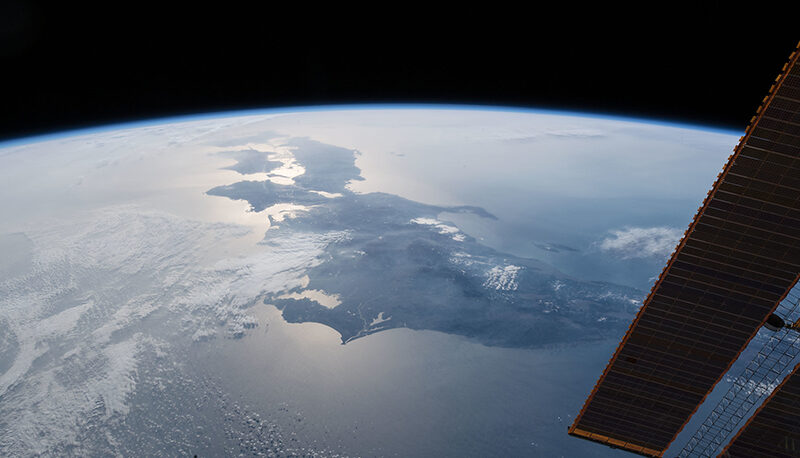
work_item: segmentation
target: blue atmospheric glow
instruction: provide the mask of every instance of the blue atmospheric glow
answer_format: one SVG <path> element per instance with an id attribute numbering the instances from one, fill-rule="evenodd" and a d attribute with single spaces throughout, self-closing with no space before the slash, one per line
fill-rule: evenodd
<path id="1" fill-rule="evenodd" d="M 210 119 L 277 114 L 286 114 L 310 112 L 378 110 L 410 110 L 477 111 L 542 114 L 547 115 L 602 119 L 656 125 L 668 127 L 726 134 L 742 135 L 743 131 L 663 120 L 644 117 L 640 118 L 589 112 L 491 105 L 460 104 L 382 103 L 380 104 L 337 104 L 223 111 L 151 118 L 135 121 L 99 125 L 91 127 L 74 129 L 17 138 L 0 142 L 1 148 L 74 136 L 140 127 L 154 126 L 169 123 L 186 122 Z"/>

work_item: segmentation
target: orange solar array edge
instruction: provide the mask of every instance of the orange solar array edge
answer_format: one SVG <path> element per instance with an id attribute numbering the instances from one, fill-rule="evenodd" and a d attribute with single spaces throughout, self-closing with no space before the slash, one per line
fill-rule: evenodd
<path id="1" fill-rule="evenodd" d="M 581 421 L 592 403 L 598 391 L 640 322 L 686 244 L 696 229 L 713 198 L 719 190 L 755 129 L 775 97 L 780 87 L 797 63 L 800 52 L 800 42 L 797 47 L 770 88 L 769 94 L 765 97 L 742 137 L 703 202 L 660 275 L 616 350 L 573 423 L 568 430 L 570 435 L 624 449 L 631 452 L 646 456 L 661 457 L 714 387 L 728 370 L 767 319 L 769 313 L 764 314 L 760 325 L 755 327 L 743 346 L 739 349 L 736 357 L 731 358 L 724 371 L 719 374 L 714 382 L 672 436 L 668 443 L 661 448 L 649 447 L 590 431 L 581 427 Z M 772 307 L 772 312 L 800 278 L 800 274 L 796 274 L 794 280 Z"/>

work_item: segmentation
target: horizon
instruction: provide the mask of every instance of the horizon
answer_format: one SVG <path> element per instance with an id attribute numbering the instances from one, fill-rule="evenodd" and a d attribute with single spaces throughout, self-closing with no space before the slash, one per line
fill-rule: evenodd
<path id="1" fill-rule="evenodd" d="M 667 120 L 644 116 L 640 117 L 590 111 L 557 110 L 546 108 L 524 107 L 507 105 L 456 104 L 446 103 L 398 103 L 335 104 L 304 105 L 269 108 L 214 111 L 163 116 L 103 124 L 96 124 L 4 139 L 0 139 L 0 148 L 5 148 L 49 141 L 81 135 L 88 135 L 119 130 L 140 128 L 166 124 L 176 124 L 224 118 L 277 115 L 286 115 L 317 112 L 354 111 L 418 110 L 431 111 L 479 111 L 505 113 L 517 113 L 613 120 L 725 134 L 744 135 L 744 130 L 727 129 L 717 126 Z"/>

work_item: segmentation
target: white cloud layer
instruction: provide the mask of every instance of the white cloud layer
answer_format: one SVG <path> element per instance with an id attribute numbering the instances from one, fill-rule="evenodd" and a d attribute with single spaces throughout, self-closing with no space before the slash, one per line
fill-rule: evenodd
<path id="1" fill-rule="evenodd" d="M 411 223 L 430 226 L 436 229 L 439 234 L 450 235 L 452 239 L 460 242 L 466 240 L 465 236 L 460 232 L 458 228 L 451 226 L 436 219 L 430 218 L 420 218 L 411 219 Z"/>
<path id="2" fill-rule="evenodd" d="M 499 291 L 512 291 L 517 289 L 518 285 L 517 276 L 522 267 L 511 265 L 505 266 L 495 266 L 487 272 L 487 279 L 483 284 L 484 287 L 491 289 L 495 289 Z"/>
<path id="3" fill-rule="evenodd" d="M 28 274 L 0 279 L 0 331 L 12 335 L 18 347 L 8 368 L 0 376 L 0 455 L 58 455 L 58 447 L 75 447 L 77 456 L 87 455 L 81 448 L 81 435 L 99 411 L 104 422 L 124 418 L 130 410 L 129 397 L 135 390 L 137 372 L 144 351 L 152 347 L 168 352 L 173 345 L 182 345 L 181 336 L 196 342 L 212 339 L 216 336 L 239 337 L 258 323 L 245 309 L 266 295 L 307 286 L 306 270 L 318 264 L 326 246 L 349 238 L 348 232 L 306 233 L 298 232 L 274 236 L 240 256 L 228 257 L 225 249 L 249 233 L 249 228 L 233 224 L 200 222 L 132 206 L 113 206 L 25 231 L 34 244 L 32 270 Z M 180 323 L 168 340 L 161 339 L 154 325 L 145 325 L 145 319 L 156 314 L 163 323 Z"/>
<path id="4" fill-rule="evenodd" d="M 683 233 L 680 229 L 669 227 L 653 227 L 647 228 L 635 227 L 618 230 L 612 230 L 610 236 L 602 240 L 598 245 L 601 250 L 624 259 L 660 257 L 667 257 L 677 245 Z"/>

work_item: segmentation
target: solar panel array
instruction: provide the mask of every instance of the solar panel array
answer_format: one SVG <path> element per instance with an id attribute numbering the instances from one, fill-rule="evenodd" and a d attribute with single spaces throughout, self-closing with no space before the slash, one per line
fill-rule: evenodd
<path id="1" fill-rule="evenodd" d="M 791 56 L 699 210 L 569 431 L 573 435 L 648 456 L 661 456 L 702 402 L 796 282 L 800 271 L 800 68 L 797 49 Z"/>
<path id="2" fill-rule="evenodd" d="M 719 456 L 729 458 L 765 458 L 796 457 L 800 456 L 800 364 L 795 367 L 793 371 L 773 392 L 722 452 Z"/>
<path id="3" fill-rule="evenodd" d="M 729 441 L 731 436 L 746 422 L 752 412 L 791 371 L 800 356 L 800 333 L 793 329 L 784 328 L 776 332 L 763 328 L 761 334 L 767 339 L 756 354 L 736 376 L 729 371 L 724 378 L 730 383 L 727 390 L 686 443 L 681 451 L 674 455 L 678 458 L 698 458 L 716 456 Z M 774 313 L 792 323 L 800 319 L 800 286 L 796 285 Z"/>

